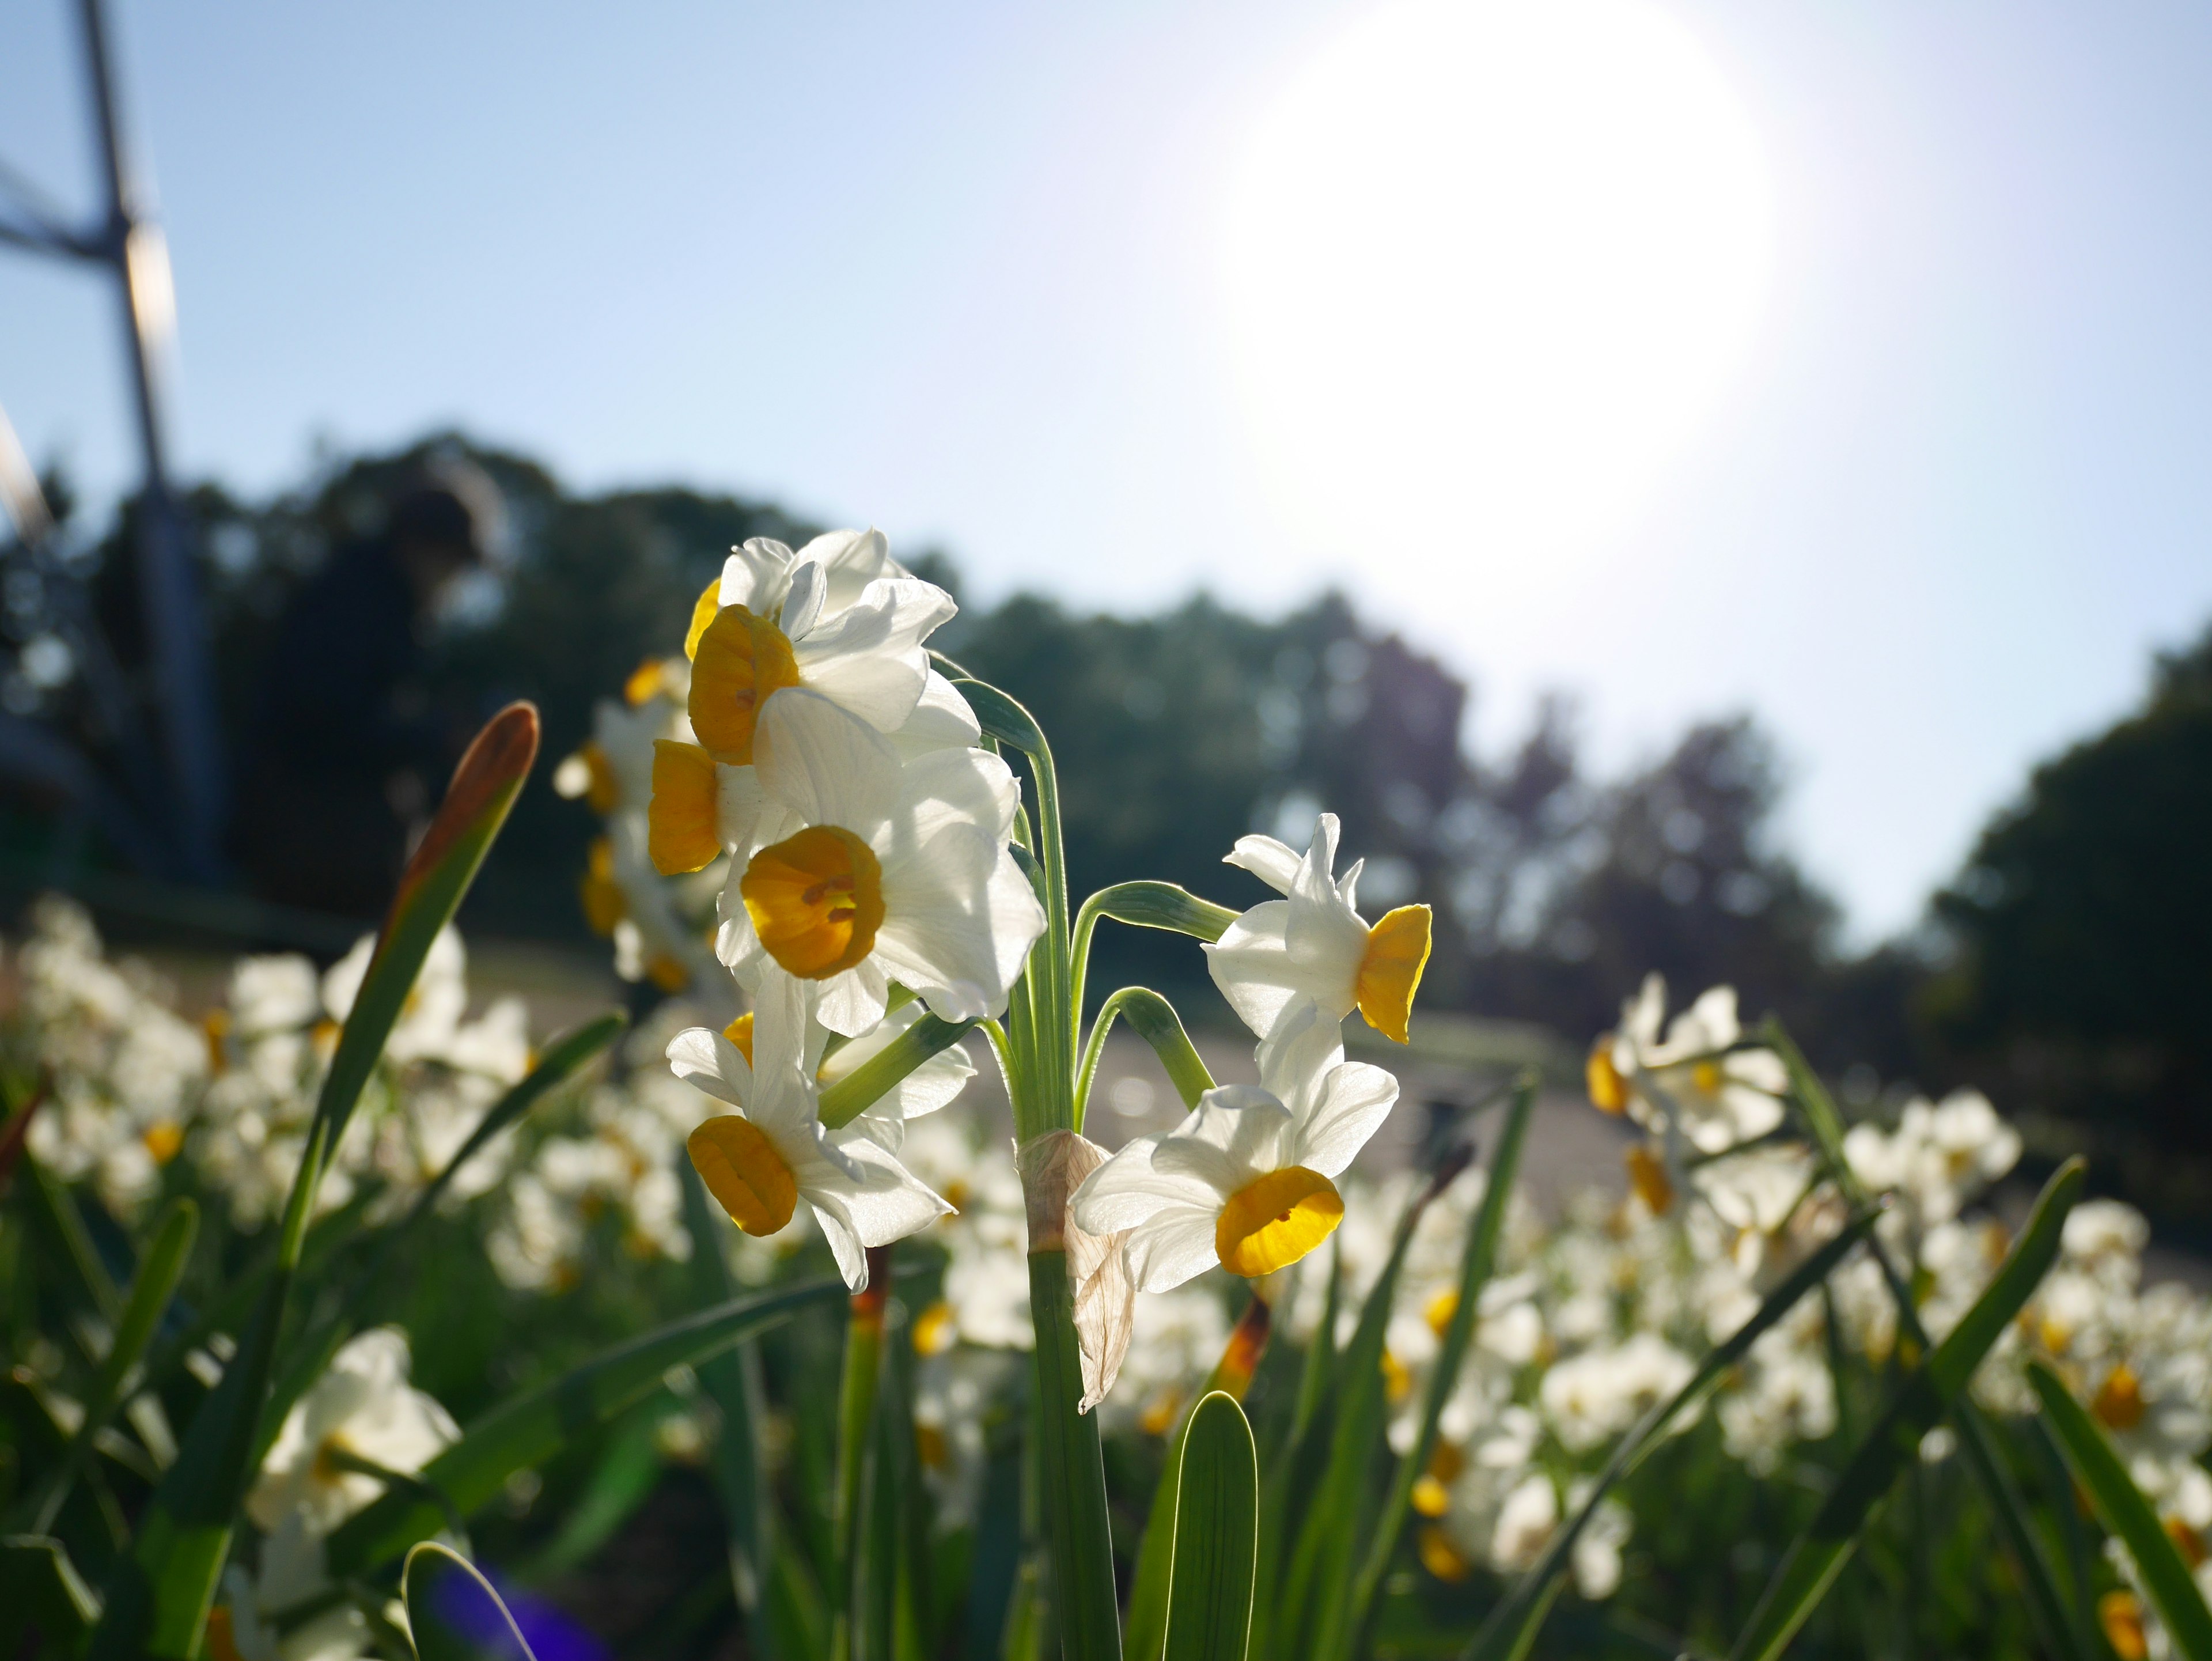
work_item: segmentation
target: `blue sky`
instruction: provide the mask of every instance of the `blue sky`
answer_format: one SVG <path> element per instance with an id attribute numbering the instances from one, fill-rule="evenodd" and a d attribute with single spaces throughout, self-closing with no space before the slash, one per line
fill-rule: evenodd
<path id="1" fill-rule="evenodd" d="M 2035 758 L 2122 710 L 2140 690 L 2149 651 L 2192 637 L 2212 611 L 2212 12 L 2198 6 L 1632 0 L 1687 27 L 1754 131 L 1772 194 L 1771 277 L 1748 345 L 1710 405 L 1601 530 L 1562 547 L 1514 545 L 1470 502 L 1380 502 L 1373 530 L 1310 523 L 1269 491 L 1236 380 L 1220 245 L 1249 137 L 1289 82 L 1372 8 L 1325 0 L 1035 6 L 388 3 L 355 8 L 114 0 L 130 112 L 152 162 L 178 275 L 182 371 L 176 439 L 186 468 L 256 491 L 298 478 L 319 441 L 381 445 L 447 422 L 544 457 L 575 486 L 678 479 L 780 498 L 805 513 L 951 549 L 986 599 L 1027 585 L 1117 610 L 1158 605 L 1199 586 L 1272 612 L 1331 582 L 1475 679 L 1477 739 L 1504 742 L 1548 686 L 1582 693 L 1593 753 L 1608 766 L 1648 756 L 1692 716 L 1751 706 L 1780 736 L 1792 770 L 1787 835 L 1866 938 L 1907 922 Z M 96 491 L 124 477 L 127 429 L 108 296 L 81 277 L 0 252 L 0 398 L 37 461 L 61 458 Z M 0 154 L 72 203 L 93 199 L 70 7 L 20 0 L 0 22 Z"/>

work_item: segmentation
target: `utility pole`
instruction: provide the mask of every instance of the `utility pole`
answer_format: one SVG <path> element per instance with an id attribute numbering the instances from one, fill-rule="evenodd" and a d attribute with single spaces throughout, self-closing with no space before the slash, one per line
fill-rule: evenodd
<path id="1" fill-rule="evenodd" d="M 224 779 L 201 605 L 186 525 L 171 492 L 167 466 L 164 385 L 175 307 L 166 243 L 157 225 L 143 215 L 144 204 L 121 132 L 102 0 L 81 0 L 80 11 L 107 193 L 106 222 L 100 240 L 119 282 L 125 341 L 133 380 L 143 459 L 143 482 L 137 553 L 141 605 L 173 794 L 173 827 L 185 874 L 207 881 L 218 873 Z"/>
<path id="2" fill-rule="evenodd" d="M 79 14 L 106 198 L 103 219 L 86 231 L 72 230 L 60 212 L 9 171 L 0 167 L 0 243 L 104 267 L 117 283 L 125 352 L 132 380 L 142 465 L 140 496 L 133 555 L 148 660 L 134 727 L 158 729 L 162 762 L 151 800 L 142 785 L 129 808 L 113 800 L 104 817 L 140 819 L 144 833 L 127 838 L 126 857 L 165 867 L 149 873 L 219 881 L 227 790 L 203 611 L 188 525 L 169 484 L 166 410 L 174 305 L 167 247 L 125 141 L 102 0 L 79 0 Z M 67 741 L 6 716 L 0 727 L 0 771 L 15 770 L 76 796 L 106 792 L 87 759 L 64 755 Z"/>

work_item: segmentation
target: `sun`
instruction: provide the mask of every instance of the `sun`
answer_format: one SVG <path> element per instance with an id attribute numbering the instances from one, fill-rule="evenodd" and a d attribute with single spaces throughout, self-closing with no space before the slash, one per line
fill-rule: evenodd
<path id="1" fill-rule="evenodd" d="M 1326 45 L 1284 85 L 1251 131 L 1232 179 L 1223 261 L 1229 334 L 1246 423 L 1275 508 L 1307 538 L 1355 557 L 1408 536 L 1426 537 L 1429 553 L 1487 563 L 1583 548 L 1639 498 L 1706 417 L 1752 343 L 1772 266 L 1772 206 L 1759 137 L 1734 92 L 1693 35 L 1649 0 L 1404 0 L 1368 13 Z"/>

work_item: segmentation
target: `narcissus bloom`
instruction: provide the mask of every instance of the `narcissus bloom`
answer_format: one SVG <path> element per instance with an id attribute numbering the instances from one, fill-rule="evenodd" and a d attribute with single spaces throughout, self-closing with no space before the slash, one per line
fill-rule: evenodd
<path id="1" fill-rule="evenodd" d="M 941 748 L 902 760 L 884 736 L 820 693 L 795 690 L 773 699 L 763 714 L 752 768 L 743 770 L 754 789 L 723 898 L 718 952 L 750 989 L 777 972 L 814 984 L 816 1019 L 838 1034 L 865 1034 L 884 1018 L 891 980 L 909 988 L 944 1019 L 975 1019 L 1000 1012 L 1045 921 L 1042 907 L 1006 846 L 1019 789 L 1003 761 L 981 749 Z"/>
<path id="2" fill-rule="evenodd" d="M 819 538 L 798 554 L 768 539 L 751 540 L 732 554 L 719 583 L 700 597 L 686 648 L 693 666 L 686 707 L 698 741 L 717 761 L 741 766 L 750 760 L 755 726 L 765 704 L 778 690 L 805 685 L 887 733 L 898 732 L 915 715 L 932 678 L 923 641 L 957 609 L 949 595 L 933 585 L 908 575 L 889 558 L 879 533 L 845 532 Z"/>
<path id="3" fill-rule="evenodd" d="M 1356 910 L 1355 889 L 1364 862 L 1356 862 L 1340 880 L 1332 875 L 1340 829 L 1335 815 L 1322 814 L 1305 856 L 1271 837 L 1245 836 L 1224 861 L 1252 872 L 1287 897 L 1248 910 L 1206 952 L 1212 977 L 1229 1004 L 1255 1033 L 1265 1037 L 1294 1004 L 1308 1000 L 1339 1022 L 1356 1007 L 1373 1028 L 1397 1042 L 1407 1042 L 1411 1005 L 1431 948 L 1431 913 L 1425 904 L 1397 908 L 1370 927 Z"/>
<path id="4" fill-rule="evenodd" d="M 1736 1048 L 1742 1036 L 1733 987 L 1711 988 L 1662 1031 L 1667 993 L 1663 978 L 1653 972 L 1635 997 L 1625 1001 L 1620 1027 L 1598 1039 L 1587 1059 L 1586 1074 L 1592 1103 L 1607 1112 L 1625 1113 L 1649 1129 L 1662 1132 L 1670 1120 L 1690 1145 L 1704 1153 L 1717 1153 L 1773 1130 L 1784 1118 L 1780 1096 L 1788 1086 L 1788 1070 L 1778 1055 L 1764 1048 Z"/>
<path id="5" fill-rule="evenodd" d="M 1140 1291 L 1158 1292 L 1180 1285 L 1218 1263 L 1237 1275 L 1258 1278 L 1296 1262 L 1330 1236 L 1344 1214 L 1343 1201 L 1334 1182 L 1384 1120 L 1398 1095 L 1397 1080 L 1378 1068 L 1344 1062 L 1337 1025 L 1310 1002 L 1294 1011 L 1259 1048 L 1260 1086 L 1228 1086 L 1208 1092 L 1175 1132 L 1133 1140 L 1085 1179 L 1071 1202 L 1073 1220 L 1085 1232 L 1103 1236 L 1126 1230 L 1130 1275 Z"/>
<path id="6" fill-rule="evenodd" d="M 777 977 L 764 989 L 753 1033 L 754 1066 L 731 1037 L 707 1027 L 686 1029 L 672 1040 L 666 1055 L 677 1075 L 739 1110 L 705 1120 L 688 1138 L 690 1157 L 709 1190 L 744 1233 L 773 1235 L 788 1225 L 801 1198 L 811 1206 L 848 1284 L 857 1292 L 868 1284 L 865 1250 L 919 1232 L 951 1210 L 946 1202 L 917 1179 L 859 1122 L 832 1132 L 822 1126 L 802 989 L 793 982 Z"/>
<path id="7" fill-rule="evenodd" d="M 386 1491 L 383 1479 L 346 1468 L 335 1456 L 350 1455 L 390 1470 L 414 1474 L 459 1437 L 458 1427 L 438 1402 L 409 1384 L 410 1354 L 406 1336 L 398 1328 L 383 1327 L 359 1335 L 338 1350 L 324 1375 L 289 1411 L 245 1501 L 247 1512 L 263 1530 L 273 1530 L 295 1510 L 304 1514 L 309 1532 L 325 1534 Z"/>

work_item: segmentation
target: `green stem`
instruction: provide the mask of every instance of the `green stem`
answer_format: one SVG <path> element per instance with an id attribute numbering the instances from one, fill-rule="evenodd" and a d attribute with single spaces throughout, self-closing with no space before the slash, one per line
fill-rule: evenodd
<path id="1" fill-rule="evenodd" d="M 839 1399 L 837 1454 L 832 1519 L 836 1555 L 831 1650 L 833 1661 L 848 1661 L 854 1653 L 862 1490 L 882 1370 L 884 1331 L 890 1281 L 890 1247 L 867 1249 L 868 1285 L 849 1299 L 849 1317 Z"/>
<path id="2" fill-rule="evenodd" d="M 1103 1457 L 1097 1419 L 1077 1410 L 1082 1390 L 1079 1356 L 1072 1317 L 1072 1295 L 1064 1250 L 1043 1250 L 1029 1253 L 1030 1293 L 1036 1327 L 1034 1428 L 1039 1441 L 1041 1495 L 1052 1565 L 1052 1609 L 1060 1628 L 1063 1661 L 1121 1661 L 1121 1646 Z"/>
<path id="3" fill-rule="evenodd" d="M 1084 1005 L 1090 952 L 1096 925 L 1103 916 L 1133 926 L 1185 934 L 1208 943 L 1218 940 L 1239 914 L 1192 895 L 1177 885 L 1155 881 L 1135 881 L 1115 885 L 1096 891 L 1085 901 L 1075 919 L 1071 947 L 1072 1007 L 1079 1019 Z"/>
<path id="4" fill-rule="evenodd" d="M 1214 1080 L 1192 1044 L 1175 1010 L 1164 996 L 1148 989 L 1135 986 L 1121 988 L 1106 1000 L 1094 1022 L 1083 1052 L 1075 1089 L 1076 1127 L 1079 1129 L 1086 1116 L 1089 1096 L 1107 1037 L 1116 1019 L 1123 1017 L 1153 1048 L 1187 1109 L 1195 1108 L 1202 1093 L 1214 1087 Z"/>

